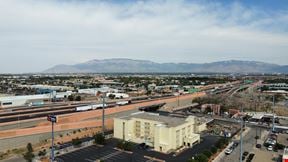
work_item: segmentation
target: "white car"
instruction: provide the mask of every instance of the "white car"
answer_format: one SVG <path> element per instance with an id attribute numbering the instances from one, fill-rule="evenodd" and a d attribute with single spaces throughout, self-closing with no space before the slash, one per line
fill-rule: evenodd
<path id="1" fill-rule="evenodd" d="M 228 155 L 230 155 L 233 151 L 233 149 L 231 148 L 229 148 L 225 150 L 225 154 Z"/>
<path id="2" fill-rule="evenodd" d="M 268 146 L 267 150 L 270 151 L 274 150 L 273 149 L 272 145 L 271 145 L 269 146 Z"/>

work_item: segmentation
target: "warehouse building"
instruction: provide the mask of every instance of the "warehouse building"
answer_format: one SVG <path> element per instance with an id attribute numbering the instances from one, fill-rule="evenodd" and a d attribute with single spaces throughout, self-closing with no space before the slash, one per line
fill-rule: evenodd
<path id="1" fill-rule="evenodd" d="M 200 142 L 200 132 L 206 129 L 206 123 L 199 123 L 196 117 L 192 116 L 185 118 L 181 118 L 161 115 L 153 113 L 142 112 L 138 112 L 128 116 L 114 119 L 114 137 L 120 139 L 137 143 L 144 143 L 152 147 L 156 151 L 165 153 L 169 153 L 178 149 L 185 147 L 192 147 L 196 144 Z"/>
<path id="2" fill-rule="evenodd" d="M 16 96 L 12 96 L 0 97 L 0 108 L 4 108 L 22 106 L 30 106 L 43 105 L 44 103 L 45 102 L 50 101 L 53 99 L 61 99 L 66 98 L 73 93 L 70 91 L 65 92 L 61 92 L 57 93 L 55 91 L 52 93 L 46 94 L 32 95 Z"/>

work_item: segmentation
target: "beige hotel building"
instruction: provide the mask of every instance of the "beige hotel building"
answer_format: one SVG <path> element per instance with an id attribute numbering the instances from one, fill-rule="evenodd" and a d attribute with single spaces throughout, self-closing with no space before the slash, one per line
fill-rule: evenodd
<path id="1" fill-rule="evenodd" d="M 191 116 L 184 118 L 165 116 L 153 113 L 142 112 L 138 112 L 127 116 L 118 118 L 114 118 L 114 137 L 120 139 L 137 143 L 144 143 L 154 148 L 154 150 L 160 152 L 169 153 L 183 147 L 191 147 L 200 141 L 200 132 L 206 129 L 206 123 L 199 122 L 197 117 Z"/>

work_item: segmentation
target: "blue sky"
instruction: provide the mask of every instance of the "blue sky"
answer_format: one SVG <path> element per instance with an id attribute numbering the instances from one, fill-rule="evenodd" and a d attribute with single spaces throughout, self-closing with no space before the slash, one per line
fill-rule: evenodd
<path id="1" fill-rule="evenodd" d="M 167 0 L 120 1 L 112 0 L 107 1 L 77 0 L 45 0 L 41 1 L 33 0 L 10 0 L 8 1 L 0 1 L 0 52 L 1 58 L 0 73 L 10 73 L 39 72 L 58 64 L 73 64 L 87 61 L 91 59 L 120 58 L 143 59 L 158 62 L 182 62 L 201 63 L 234 59 L 260 61 L 279 64 L 288 64 L 288 0 L 240 0 L 236 1 L 228 0 L 179 0 L 175 1 Z"/>

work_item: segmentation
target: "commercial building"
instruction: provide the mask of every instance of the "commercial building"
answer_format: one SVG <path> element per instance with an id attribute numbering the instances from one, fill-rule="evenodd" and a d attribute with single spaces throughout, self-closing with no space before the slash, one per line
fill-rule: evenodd
<path id="1" fill-rule="evenodd" d="M 184 147 L 191 147 L 200 141 L 200 132 L 206 129 L 206 123 L 200 123 L 195 116 L 190 116 L 186 118 L 181 118 L 161 115 L 153 113 L 142 112 L 138 112 L 128 116 L 114 119 L 114 137 L 120 139 L 137 143 L 144 143 L 152 147 L 156 151 L 167 153 L 171 152 Z"/>
<path id="2" fill-rule="evenodd" d="M 83 89 L 79 89 L 78 92 L 78 93 L 85 94 L 95 95 L 96 97 L 97 93 L 100 93 L 98 92 L 103 93 L 117 93 L 118 91 L 119 90 L 107 87 L 102 87 L 100 88 Z"/>
<path id="3" fill-rule="evenodd" d="M 44 102 L 54 99 L 57 99 L 66 98 L 73 93 L 70 91 L 65 92 L 61 92 L 57 93 L 55 91 L 52 93 L 48 94 L 32 95 L 16 96 L 12 96 L 0 97 L 0 108 L 4 108 L 29 105 L 29 106 L 36 105 L 40 105 L 44 104 Z"/>
<path id="4" fill-rule="evenodd" d="M 283 154 L 282 158 L 282 162 L 288 162 L 288 148 L 285 148 Z"/>

